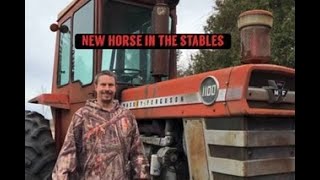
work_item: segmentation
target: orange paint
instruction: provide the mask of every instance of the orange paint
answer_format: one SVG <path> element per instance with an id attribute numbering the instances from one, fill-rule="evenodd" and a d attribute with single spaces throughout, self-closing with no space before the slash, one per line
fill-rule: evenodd
<path id="1" fill-rule="evenodd" d="M 291 116 L 295 114 L 295 110 L 285 110 L 249 108 L 246 97 L 247 91 L 251 73 L 254 70 L 268 70 L 271 72 L 279 72 L 294 75 L 295 71 L 289 68 L 275 65 L 263 64 L 249 64 L 235 67 L 212 71 L 191 76 L 182 78 L 165 81 L 154 84 L 139 87 L 126 90 L 122 92 L 122 102 L 169 96 L 195 93 L 199 92 L 201 82 L 208 76 L 214 76 L 218 81 L 219 85 L 219 89 L 226 89 L 226 93 L 228 98 L 228 90 L 239 89 L 240 94 L 238 98 L 224 101 L 216 102 L 214 104 L 207 106 L 201 103 L 158 107 L 134 109 L 132 109 L 137 119 L 149 119 L 172 118 L 201 117 L 217 117 L 230 116 L 253 115 L 272 115 L 276 114 L 282 116 Z"/>

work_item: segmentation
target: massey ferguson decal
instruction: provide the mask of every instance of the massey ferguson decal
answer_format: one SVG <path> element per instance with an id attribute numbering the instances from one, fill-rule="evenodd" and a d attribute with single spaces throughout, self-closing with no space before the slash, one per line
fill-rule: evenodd
<path id="1" fill-rule="evenodd" d="M 268 80 L 268 82 L 269 86 L 263 87 L 267 90 L 269 97 L 269 103 L 278 103 L 282 102 L 283 98 L 287 95 L 288 90 L 285 89 L 285 81 Z"/>

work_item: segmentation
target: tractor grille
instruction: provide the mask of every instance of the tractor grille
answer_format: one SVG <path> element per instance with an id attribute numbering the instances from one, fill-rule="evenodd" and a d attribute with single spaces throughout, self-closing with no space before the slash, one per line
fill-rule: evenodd
<path id="1" fill-rule="evenodd" d="M 294 74 L 287 73 L 275 71 L 257 70 L 253 70 L 249 81 L 247 97 L 248 106 L 251 108 L 277 109 L 288 110 L 295 110 L 295 78 Z M 287 94 L 284 96 L 279 98 L 279 101 L 271 102 L 272 96 L 274 95 L 270 94 L 273 88 L 275 90 L 279 93 L 283 90 L 287 90 Z M 284 86 L 279 89 L 279 87 L 271 87 L 269 81 L 282 82 Z"/>
<path id="2" fill-rule="evenodd" d="M 242 180 L 246 179 L 255 180 L 271 180 L 275 179 L 284 180 L 291 180 L 295 178 L 295 128 L 295 122 L 294 117 L 273 117 L 246 116 L 242 117 L 232 117 L 210 118 L 204 119 L 204 134 L 207 147 L 208 166 L 210 173 L 210 179 L 227 180 Z"/>

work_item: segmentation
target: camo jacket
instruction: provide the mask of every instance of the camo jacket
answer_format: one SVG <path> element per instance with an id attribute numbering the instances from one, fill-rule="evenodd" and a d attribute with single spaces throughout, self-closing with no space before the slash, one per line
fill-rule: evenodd
<path id="1" fill-rule="evenodd" d="M 110 110 L 105 109 L 98 105 L 95 100 L 88 100 L 84 107 L 80 108 L 74 115 L 67 132 L 64 143 L 60 152 L 51 177 L 55 180 L 116 180 L 143 179 L 150 179 L 149 170 L 149 166 L 147 158 L 145 157 L 143 145 L 139 137 L 139 133 L 134 115 L 128 110 L 120 106 L 118 102 L 114 100 L 114 108 Z"/>

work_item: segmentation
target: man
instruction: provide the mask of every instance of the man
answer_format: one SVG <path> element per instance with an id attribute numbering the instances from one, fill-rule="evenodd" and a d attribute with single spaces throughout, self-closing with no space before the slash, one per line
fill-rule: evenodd
<path id="1" fill-rule="evenodd" d="M 109 71 L 104 71 L 96 75 L 94 80 L 97 97 L 96 99 L 87 100 L 85 106 L 79 109 L 74 115 L 66 135 L 65 140 L 52 174 L 53 179 L 60 180 L 74 179 L 87 180 L 116 180 L 139 179 L 149 179 L 149 166 L 148 161 L 144 154 L 144 150 L 143 145 L 139 137 L 139 133 L 136 120 L 133 114 L 128 110 L 120 106 L 117 100 L 114 100 L 116 89 L 116 75 Z"/>

